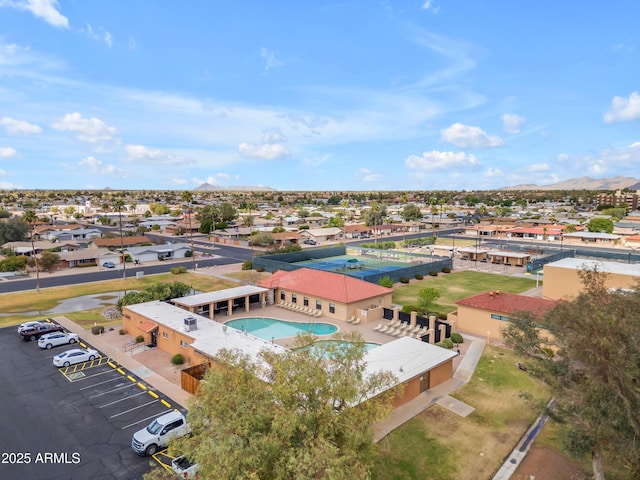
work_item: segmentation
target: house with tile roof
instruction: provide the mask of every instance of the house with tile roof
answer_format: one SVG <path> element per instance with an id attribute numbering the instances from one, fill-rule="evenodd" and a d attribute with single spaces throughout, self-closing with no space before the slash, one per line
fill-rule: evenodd
<path id="1" fill-rule="evenodd" d="M 488 291 L 457 301 L 458 311 L 448 315 L 448 321 L 458 329 L 490 339 L 502 339 L 501 330 L 506 327 L 510 319 L 519 312 L 531 312 L 536 318 L 541 317 L 556 305 L 557 301 L 496 291 Z"/>
<path id="2" fill-rule="evenodd" d="M 122 236 L 122 238 L 119 236 L 108 238 L 94 238 L 89 246 L 91 248 L 98 248 L 119 249 L 123 246 L 126 247 L 141 246 L 145 244 L 151 245 L 150 239 L 144 235 L 140 235 L 138 236 Z"/>
<path id="3" fill-rule="evenodd" d="M 269 277 L 258 282 L 258 286 L 270 289 L 272 293 L 271 297 L 275 303 L 283 303 L 315 310 L 327 317 L 345 321 L 353 317 L 358 318 L 363 322 L 372 321 L 381 318 L 377 311 L 381 312 L 383 308 L 391 308 L 393 290 L 346 275 L 306 268 L 301 268 L 290 272 L 279 270 Z"/>

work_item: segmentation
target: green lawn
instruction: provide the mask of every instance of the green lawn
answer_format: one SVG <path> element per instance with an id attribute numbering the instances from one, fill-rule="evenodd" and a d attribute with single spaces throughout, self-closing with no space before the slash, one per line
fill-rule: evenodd
<path id="1" fill-rule="evenodd" d="M 413 281 L 409 284 L 394 287 L 393 302 L 402 305 L 417 305 L 418 291 L 424 288 L 435 288 L 440 292 L 441 296 L 438 300 L 430 309 L 441 313 L 450 313 L 457 309 L 455 302 L 464 298 L 489 290 L 499 290 L 510 293 L 520 293 L 536 286 L 536 280 L 532 279 L 470 271 L 463 271 L 446 274 L 441 273 L 436 277 L 426 277 L 421 281 Z"/>
<path id="2" fill-rule="evenodd" d="M 429 408 L 390 434 L 379 443 L 379 458 L 374 470 L 374 479 L 416 479 L 447 480 L 452 478 L 469 479 L 483 479 L 490 478 L 527 429 L 534 421 L 551 395 L 546 386 L 515 367 L 516 358 L 511 351 L 492 347 L 487 347 L 470 382 L 452 395 L 476 409 L 467 417 L 461 417 L 437 405 Z"/>
<path id="3" fill-rule="evenodd" d="M 68 286 L 42 289 L 38 292 L 34 291 L 9 293 L 0 295 L 0 301 L 2 305 L 1 313 L 10 315 L 0 317 L 0 327 L 17 324 L 26 321 L 42 318 L 42 315 L 31 315 L 27 312 L 50 310 L 62 300 L 87 295 L 114 292 L 121 292 L 127 290 L 139 290 L 152 283 L 169 283 L 177 281 L 187 284 L 200 291 L 213 291 L 236 286 L 239 284 L 209 276 L 189 273 L 178 275 L 168 274 L 151 275 L 140 278 L 131 278 L 80 284 Z M 78 323 L 88 323 L 92 325 L 94 321 L 100 323 L 101 318 L 100 309 L 93 311 L 72 313 L 67 316 L 74 321 L 84 320 Z"/>

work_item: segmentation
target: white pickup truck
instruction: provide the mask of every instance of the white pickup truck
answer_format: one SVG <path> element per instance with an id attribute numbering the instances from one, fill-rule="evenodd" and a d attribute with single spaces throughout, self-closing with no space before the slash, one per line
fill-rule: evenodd
<path id="1" fill-rule="evenodd" d="M 137 454 L 151 456 L 167 446 L 170 439 L 181 437 L 190 433 L 191 429 L 183 413 L 177 410 L 174 410 L 155 419 L 151 424 L 135 433 L 132 438 L 131 447 Z"/>
<path id="2" fill-rule="evenodd" d="M 172 460 L 171 464 L 173 472 L 180 477 L 185 478 L 197 478 L 198 467 L 198 463 L 192 463 L 186 456 L 182 455 Z"/>

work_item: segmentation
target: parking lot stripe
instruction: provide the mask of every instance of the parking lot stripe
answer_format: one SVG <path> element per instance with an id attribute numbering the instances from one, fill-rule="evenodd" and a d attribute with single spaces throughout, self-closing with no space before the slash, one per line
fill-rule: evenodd
<path id="1" fill-rule="evenodd" d="M 161 401 L 162 405 L 163 404 L 168 408 L 172 408 L 171 404 L 170 404 L 163 399 Z"/>
<path id="2" fill-rule="evenodd" d="M 144 389 L 142 390 L 147 390 L 147 387 L 143 384 L 139 382 L 138 383 L 139 388 Z"/>
<path id="3" fill-rule="evenodd" d="M 122 368 L 118 368 L 117 371 L 123 375 L 126 375 L 126 373 Z"/>
<path id="4" fill-rule="evenodd" d="M 113 418 L 126 414 L 130 412 L 147 406 L 157 402 L 157 400 L 153 400 L 151 401 L 146 403 L 132 408 L 119 413 L 113 415 L 108 418 Z"/>
<path id="5" fill-rule="evenodd" d="M 153 391 L 148 391 L 148 393 L 152 396 L 157 399 L 158 398 L 160 397 Z"/>
<path id="6" fill-rule="evenodd" d="M 117 368 L 117 364 L 114 363 L 110 361 L 109 360 L 108 365 L 115 369 Z"/>
<path id="7" fill-rule="evenodd" d="M 109 383 L 113 381 L 116 381 L 121 379 L 121 377 L 114 377 L 114 378 L 100 382 L 84 387 L 83 387 L 79 390 L 84 390 L 88 389 L 104 384 Z"/>
<path id="8" fill-rule="evenodd" d="M 130 375 L 127 376 L 127 377 L 130 381 L 134 382 L 138 381 L 135 378 Z"/>
<path id="9" fill-rule="evenodd" d="M 130 386 L 129 384 L 125 384 L 122 386 L 120 386 L 109 390 L 105 392 L 102 392 L 98 394 L 93 395 L 87 398 L 91 399 L 99 397 L 125 388 L 129 388 Z"/>
<path id="10" fill-rule="evenodd" d="M 142 419 L 136 422 L 126 425 L 121 428 L 122 430 L 136 426 L 140 425 L 140 424 L 148 422 L 148 420 L 155 418 L 156 418 L 162 414 L 158 413 L 151 416 Z"/>
<path id="11" fill-rule="evenodd" d="M 100 406 L 97 408 L 101 409 L 115 404 L 120 402 L 128 400 L 132 398 L 134 398 L 145 393 L 146 392 L 141 392 L 134 395 L 128 396 L 128 397 L 116 400 Z"/>

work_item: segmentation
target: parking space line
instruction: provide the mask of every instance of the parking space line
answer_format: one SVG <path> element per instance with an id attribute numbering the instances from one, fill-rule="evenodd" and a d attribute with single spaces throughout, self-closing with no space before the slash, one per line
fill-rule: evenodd
<path id="1" fill-rule="evenodd" d="M 66 375 L 66 377 L 69 381 L 74 382 L 82 380 L 86 380 L 90 378 L 96 377 L 104 374 L 109 373 L 109 371 L 105 371 L 96 373 L 89 374 L 85 374 L 84 371 L 81 371 L 75 374 Z M 70 378 L 70 375 L 78 375 L 78 377 L 76 378 Z"/>
<path id="2" fill-rule="evenodd" d="M 104 405 L 99 406 L 98 408 L 101 409 L 115 404 L 124 401 L 134 398 L 140 395 L 142 395 L 146 392 L 142 392 L 135 394 L 121 399 L 110 402 Z"/>
<path id="3" fill-rule="evenodd" d="M 159 400 L 152 400 L 152 401 L 132 408 L 119 413 L 113 415 L 108 418 L 114 418 L 125 414 L 138 409 L 152 404 L 157 402 Z"/>
<path id="4" fill-rule="evenodd" d="M 137 426 L 143 423 L 148 422 L 148 420 L 156 418 L 162 414 L 160 413 L 153 415 L 142 419 L 136 422 L 121 427 L 122 430 L 136 426 Z"/>
<path id="5" fill-rule="evenodd" d="M 112 382 L 112 381 L 116 381 L 122 379 L 119 377 L 114 377 L 114 378 L 100 382 L 97 383 L 92 385 L 80 388 L 81 391 L 84 390 L 88 389 L 101 385 Z"/>
<path id="6" fill-rule="evenodd" d="M 96 398 L 100 396 L 115 392 L 123 389 L 128 388 L 131 386 L 129 384 L 125 384 L 125 385 L 108 390 L 108 391 L 93 395 L 87 398 L 91 399 Z"/>

